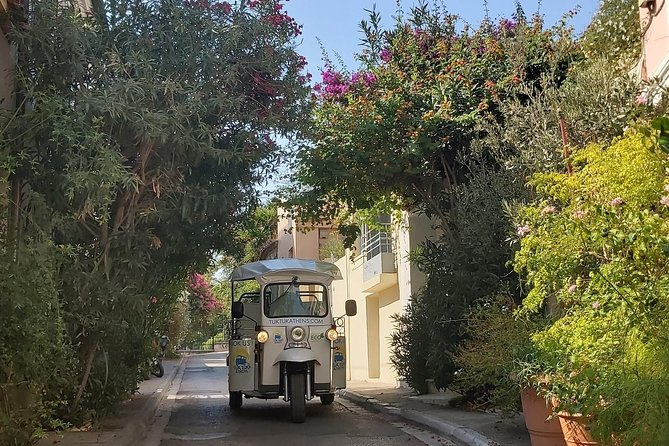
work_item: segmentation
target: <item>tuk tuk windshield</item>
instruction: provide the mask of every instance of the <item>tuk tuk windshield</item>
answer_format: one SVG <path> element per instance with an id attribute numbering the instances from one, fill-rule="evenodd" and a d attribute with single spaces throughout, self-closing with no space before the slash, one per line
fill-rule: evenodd
<path id="1" fill-rule="evenodd" d="M 322 284 L 289 282 L 287 283 L 276 283 L 265 286 L 264 295 L 264 312 L 267 317 L 285 317 L 304 316 L 323 317 L 327 315 L 328 310 L 326 289 Z"/>

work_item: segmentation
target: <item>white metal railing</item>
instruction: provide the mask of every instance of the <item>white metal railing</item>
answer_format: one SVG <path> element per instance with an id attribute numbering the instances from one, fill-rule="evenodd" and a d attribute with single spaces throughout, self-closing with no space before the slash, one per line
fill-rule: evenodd
<path id="1" fill-rule="evenodd" d="M 388 231 L 380 231 L 375 229 L 371 230 L 365 227 L 363 232 L 363 236 L 361 242 L 361 248 L 362 252 L 365 256 L 366 260 L 369 260 L 383 253 L 393 253 L 393 242 L 391 233 Z"/>

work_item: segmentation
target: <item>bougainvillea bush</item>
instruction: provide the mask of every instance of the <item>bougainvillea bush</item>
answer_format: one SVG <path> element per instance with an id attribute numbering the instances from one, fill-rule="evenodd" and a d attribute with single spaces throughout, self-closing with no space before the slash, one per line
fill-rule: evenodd
<path id="1" fill-rule="evenodd" d="M 188 279 L 188 283 L 185 295 L 188 309 L 188 324 L 186 332 L 180 341 L 189 346 L 198 345 L 210 338 L 219 332 L 224 331 L 227 325 L 227 320 L 229 316 L 229 308 L 224 308 L 224 301 L 228 296 L 219 294 L 216 287 L 212 285 L 210 278 L 202 274 L 196 273 L 192 273 Z"/>
<path id="2" fill-rule="evenodd" d="M 367 49 L 360 55 L 362 68 L 352 74 L 328 64 L 322 74 L 322 82 L 316 85 L 316 96 L 320 99 L 315 118 L 314 145 L 300 152 L 298 181 L 309 189 L 302 202 L 306 215 L 318 204 L 321 218 L 324 211 L 335 213 L 342 209 L 367 209 L 391 195 L 401 206 L 422 209 L 447 221 L 447 211 L 454 198 L 456 185 L 466 182 L 472 163 L 485 162 L 486 153 L 476 154 L 477 160 L 472 160 L 471 141 L 482 137 L 481 130 L 477 125 L 491 117 L 501 119 L 498 108 L 502 99 L 519 94 L 522 83 L 539 87 L 542 82 L 550 84 L 563 80 L 571 55 L 572 43 L 566 30 L 544 29 L 540 19 L 527 20 L 520 10 L 513 19 L 506 19 L 494 24 L 486 21 L 478 29 L 462 26 L 456 15 L 423 5 L 413 9 L 408 17 L 398 20 L 394 28 L 386 31 L 379 29 L 376 18 L 365 28 Z"/>
<path id="3" fill-rule="evenodd" d="M 606 443 L 613 437 L 624 444 L 663 444 L 669 436 L 669 413 L 666 402 L 669 398 L 669 284 L 669 158 L 649 135 L 651 131 L 631 129 L 608 145 L 592 145 L 576 151 L 571 158 L 574 174 L 552 173 L 534 175 L 530 183 L 538 196 L 534 203 L 522 209 L 517 224 L 517 235 L 522 241 L 515 258 L 515 268 L 525 278 L 529 291 L 520 311 L 527 314 L 549 311 L 553 321 L 549 327 L 534 334 L 532 339 L 537 359 L 541 365 L 545 388 L 559 403 L 561 409 L 588 416 L 593 434 Z"/>

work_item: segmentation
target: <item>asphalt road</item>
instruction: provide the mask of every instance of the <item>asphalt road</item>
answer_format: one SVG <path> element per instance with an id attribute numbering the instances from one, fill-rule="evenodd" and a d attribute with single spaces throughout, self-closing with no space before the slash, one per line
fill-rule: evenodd
<path id="1" fill-rule="evenodd" d="M 228 405 L 226 352 L 189 356 L 183 368 L 164 399 L 156 419 L 147 433 L 143 446 L 212 445 L 288 445 L 292 446 L 341 445 L 427 445 L 456 446 L 451 442 L 414 425 L 407 424 L 396 418 L 367 411 L 352 403 L 338 397 L 331 406 L 323 406 L 317 398 L 307 403 L 307 418 L 304 424 L 291 423 L 289 404 L 280 400 L 244 399 L 242 409 L 232 411 Z"/>

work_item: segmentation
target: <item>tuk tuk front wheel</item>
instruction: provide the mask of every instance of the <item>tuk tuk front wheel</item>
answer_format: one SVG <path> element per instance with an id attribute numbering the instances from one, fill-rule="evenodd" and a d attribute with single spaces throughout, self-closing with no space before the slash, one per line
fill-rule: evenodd
<path id="1" fill-rule="evenodd" d="M 296 423 L 301 423 L 305 421 L 306 415 L 305 383 L 305 375 L 300 373 L 295 373 L 290 375 L 290 404 L 292 421 Z"/>
<path id="2" fill-rule="evenodd" d="M 233 391 L 229 392 L 229 405 L 232 409 L 236 409 L 241 408 L 243 400 L 242 399 L 242 392 L 238 391 Z"/>
<path id="3" fill-rule="evenodd" d="M 329 405 L 333 403 L 335 396 L 334 394 L 326 394 L 324 395 L 320 395 L 320 399 L 322 404 L 325 405 Z"/>

